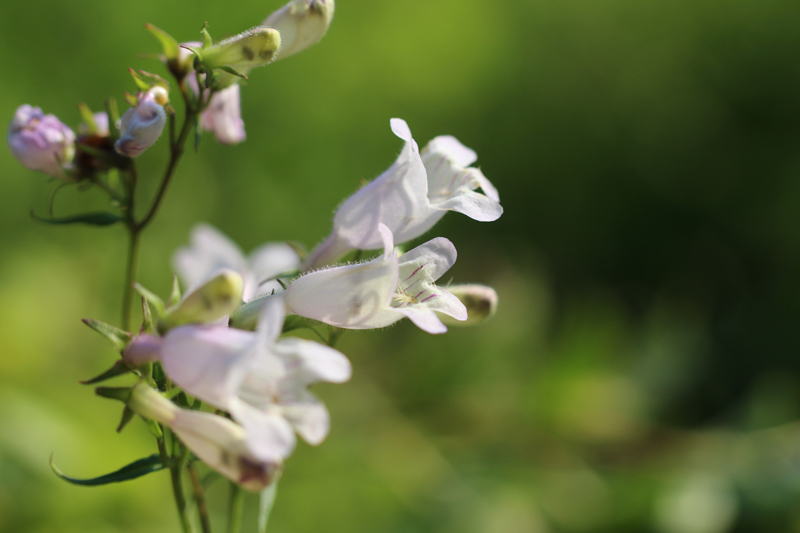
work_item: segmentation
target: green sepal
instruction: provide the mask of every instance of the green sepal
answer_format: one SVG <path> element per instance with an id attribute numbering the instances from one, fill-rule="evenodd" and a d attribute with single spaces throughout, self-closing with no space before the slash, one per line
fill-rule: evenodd
<path id="1" fill-rule="evenodd" d="M 148 419 L 143 419 L 152 435 L 158 439 L 163 439 L 163 433 L 158 423 L 152 420 Z"/>
<path id="2" fill-rule="evenodd" d="M 179 303 L 181 296 L 181 292 L 178 277 L 176 274 L 173 274 L 173 280 L 171 293 L 167 303 L 167 307 L 171 307 Z"/>
<path id="3" fill-rule="evenodd" d="M 95 390 L 96 395 L 109 399 L 117 400 L 127 404 L 132 393 L 132 387 L 97 387 Z"/>
<path id="4" fill-rule="evenodd" d="M 132 340 L 132 334 L 116 327 L 101 321 L 92 319 L 82 319 L 82 322 L 108 339 L 115 347 L 119 352 L 123 351 Z"/>
<path id="5" fill-rule="evenodd" d="M 208 23 L 206 22 L 205 22 L 203 27 L 201 30 L 201 34 L 203 37 L 203 44 L 202 48 L 207 48 L 211 46 L 212 46 L 213 42 L 211 37 L 207 30 Z"/>
<path id="6" fill-rule="evenodd" d="M 92 385 L 125 374 L 130 373 L 132 370 L 124 364 L 122 360 L 117 360 L 110 369 L 95 377 L 85 381 L 79 382 L 84 385 Z"/>
<path id="7" fill-rule="evenodd" d="M 78 107 L 82 120 L 89 130 L 90 134 L 97 134 L 98 128 L 95 122 L 93 114 L 90 108 L 84 103 L 79 103 Z"/>
<path id="8" fill-rule="evenodd" d="M 124 407 L 122 415 L 121 420 L 116 430 L 117 433 L 120 433 L 125 426 L 134 418 L 135 414 L 131 409 L 126 406 Z"/>
<path id="9" fill-rule="evenodd" d="M 304 244 L 297 241 L 285 241 L 285 243 L 293 249 L 298 255 L 301 260 L 304 260 L 308 255 L 308 251 Z"/>
<path id="10" fill-rule="evenodd" d="M 138 105 L 138 99 L 136 95 L 131 94 L 126 91 L 124 94 L 125 95 L 125 99 L 130 106 L 135 107 Z"/>
<path id="11" fill-rule="evenodd" d="M 139 90 L 147 92 L 152 86 L 146 82 L 139 76 L 134 69 L 128 68 L 129 72 L 133 78 Z"/>
<path id="12" fill-rule="evenodd" d="M 168 60 L 177 58 L 179 54 L 179 43 L 171 35 L 151 24 L 147 23 L 145 25 L 145 29 L 155 36 L 158 40 L 161 43 L 164 55 Z"/>
<path id="13" fill-rule="evenodd" d="M 157 334 L 156 325 L 153 319 L 152 313 L 149 304 L 145 298 L 142 298 L 143 327 L 141 328 L 144 330 L 148 330 L 152 334 Z"/>
<path id="14" fill-rule="evenodd" d="M 241 73 L 238 72 L 232 68 L 227 66 L 223 66 L 219 67 L 215 67 L 234 76 L 244 79 L 248 80 L 249 78 L 245 75 Z"/>
<path id="15" fill-rule="evenodd" d="M 160 456 L 157 453 L 148 457 L 140 459 L 123 467 L 118 470 L 105 475 L 90 479 L 77 479 L 66 476 L 54 463 L 54 456 L 51 454 L 50 463 L 50 467 L 57 477 L 72 484 L 87 486 L 96 486 L 132 480 L 165 468 Z"/>
<path id="16" fill-rule="evenodd" d="M 153 313 L 156 320 L 160 319 L 164 314 L 165 305 L 162 299 L 147 289 L 137 282 L 134 285 L 135 290 L 145 299 L 152 308 Z"/>
<path id="17" fill-rule="evenodd" d="M 160 76 L 156 74 L 141 70 L 138 70 L 139 74 L 145 79 L 152 82 L 148 85 L 148 90 L 156 85 L 163 86 L 168 92 L 170 87 L 168 82 Z"/>
<path id="18" fill-rule="evenodd" d="M 31 216 L 38 221 L 49 224 L 56 225 L 61 225 L 79 223 L 100 227 L 110 226 L 118 222 L 123 221 L 123 218 L 112 213 L 104 212 L 96 212 L 57 218 L 45 218 L 37 216 L 35 213 L 31 212 Z"/>
<path id="19" fill-rule="evenodd" d="M 118 137 L 119 129 L 117 125 L 120 120 L 119 108 L 117 102 L 115 98 L 111 97 L 105 103 L 106 111 L 108 115 L 109 119 L 109 132 L 116 131 L 118 135 L 110 135 L 114 138 Z"/>

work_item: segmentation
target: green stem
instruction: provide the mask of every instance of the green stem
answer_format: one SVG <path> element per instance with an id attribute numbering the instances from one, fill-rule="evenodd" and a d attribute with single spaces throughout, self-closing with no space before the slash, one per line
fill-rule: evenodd
<path id="1" fill-rule="evenodd" d="M 211 527 L 204 495 L 204 491 L 202 485 L 197 469 L 194 462 L 189 462 L 188 469 L 193 487 L 194 497 L 196 502 L 198 514 L 202 530 L 203 533 L 211 533 Z"/>
<path id="2" fill-rule="evenodd" d="M 193 533 L 193 529 L 189 520 L 187 513 L 187 508 L 182 486 L 181 471 L 181 462 L 171 459 L 166 450 L 165 442 L 164 442 L 167 430 L 162 425 L 162 431 L 164 435 L 161 439 L 157 439 L 160 455 L 165 464 L 168 464 L 170 468 L 173 493 L 183 533 Z"/>
<path id="3" fill-rule="evenodd" d="M 231 489 L 229 508 L 229 514 L 228 533 L 240 533 L 244 500 L 244 493 L 238 485 L 234 483 L 230 483 Z"/>
<path id="4" fill-rule="evenodd" d="M 122 318 L 123 330 L 132 331 L 132 309 L 134 289 L 133 286 L 136 280 L 138 257 L 140 241 L 140 232 L 129 224 L 129 243 L 123 300 L 122 309 Z"/>

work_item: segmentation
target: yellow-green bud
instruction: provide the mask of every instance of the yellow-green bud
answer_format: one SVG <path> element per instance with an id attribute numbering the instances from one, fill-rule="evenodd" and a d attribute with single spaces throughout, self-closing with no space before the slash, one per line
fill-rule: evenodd
<path id="1" fill-rule="evenodd" d="M 449 326 L 471 326 L 482 322 L 492 317 L 496 312 L 498 301 L 498 296 L 496 292 L 493 288 L 487 286 L 476 284 L 467 284 L 463 285 L 451 285 L 447 287 L 447 291 L 454 295 L 464 304 L 467 309 L 468 317 L 466 321 L 459 321 L 441 313 L 437 313 L 442 322 Z"/>
<path id="2" fill-rule="evenodd" d="M 272 28 L 257 27 L 206 48 L 188 47 L 199 56 L 204 66 L 209 69 L 228 67 L 238 71 L 246 71 L 252 68 L 265 65 L 273 60 L 281 46 L 281 37 L 279 31 Z"/>
<path id="3" fill-rule="evenodd" d="M 224 270 L 216 276 L 187 295 L 181 302 L 166 310 L 161 325 L 162 329 L 168 329 L 186 324 L 208 323 L 231 313 L 242 303 L 243 281 L 242 276 L 231 270 Z"/>
<path id="4" fill-rule="evenodd" d="M 334 0 L 293 0 L 264 20 L 261 26 L 277 29 L 281 33 L 282 46 L 275 59 L 285 58 L 306 49 L 320 40 L 326 32 L 334 15 L 335 4 Z"/>

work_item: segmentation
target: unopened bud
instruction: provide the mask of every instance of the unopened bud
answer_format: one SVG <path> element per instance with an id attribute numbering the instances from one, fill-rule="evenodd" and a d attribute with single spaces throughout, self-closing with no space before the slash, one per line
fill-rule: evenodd
<path id="1" fill-rule="evenodd" d="M 466 284 L 462 285 L 451 285 L 447 287 L 447 291 L 456 296 L 464 305 L 467 309 L 468 317 L 466 321 L 458 321 L 448 316 L 441 313 L 436 313 L 445 325 L 462 326 L 471 326 L 482 322 L 492 317 L 496 312 L 498 301 L 498 296 L 496 292 L 493 288 L 487 286 L 476 284 Z"/>
<path id="2" fill-rule="evenodd" d="M 122 359 L 126 366 L 131 367 L 139 366 L 149 362 L 159 361 L 160 357 L 160 353 L 163 342 L 161 337 L 143 334 L 132 339 L 132 340 L 122 353 Z"/>
<path id="3" fill-rule="evenodd" d="M 26 104 L 18 108 L 8 130 L 7 140 L 12 153 L 23 166 L 62 179 L 70 179 L 65 171 L 65 166 L 72 161 L 75 153 L 75 133 L 52 114 L 45 115 L 39 107 L 35 108 Z"/>
<path id="4" fill-rule="evenodd" d="M 325 34 L 330 24 L 334 14 L 335 4 L 334 0 L 293 0 L 280 9 L 273 13 L 262 23 L 263 27 L 276 28 L 280 33 L 282 41 L 282 46 L 275 59 L 288 57 L 301 51 L 318 42 Z"/>
<path id="5" fill-rule="evenodd" d="M 126 403 L 131 410 L 144 418 L 168 425 L 172 424 L 177 418 L 181 410 L 174 404 L 163 396 L 156 390 L 144 383 L 140 382 L 132 387 L 131 391 Z"/>
<path id="6" fill-rule="evenodd" d="M 281 36 L 277 30 L 270 28 L 257 27 L 203 49 L 197 47 L 191 48 L 201 59 L 203 65 L 208 69 L 229 67 L 239 72 L 245 72 L 250 69 L 265 65 L 274 60 L 275 56 L 281 46 Z"/>
<path id="7" fill-rule="evenodd" d="M 121 136 L 115 144 L 116 151 L 123 155 L 133 158 L 137 157 L 157 141 L 166 123 L 166 113 L 163 106 L 169 101 L 167 90 L 163 87 L 156 85 L 143 95 L 135 108 L 128 109 L 121 119 L 120 126 Z"/>
<path id="8" fill-rule="evenodd" d="M 243 286 L 244 282 L 241 275 L 231 270 L 224 270 L 217 275 L 190 293 L 180 302 L 171 308 L 166 310 L 162 326 L 167 329 L 187 324 L 194 324 L 211 322 L 231 313 L 242 303 Z"/>

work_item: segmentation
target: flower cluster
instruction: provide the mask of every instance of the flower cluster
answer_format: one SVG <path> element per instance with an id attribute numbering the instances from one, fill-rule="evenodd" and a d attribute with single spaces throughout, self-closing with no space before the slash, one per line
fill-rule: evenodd
<path id="1" fill-rule="evenodd" d="M 437 136 L 420 151 L 405 120 L 390 119 L 391 131 L 404 142 L 400 155 L 387 170 L 343 202 L 334 215 L 332 231 L 310 254 L 284 242 L 269 242 L 247 254 L 221 232 L 206 224 L 195 225 L 188 245 L 177 250 L 172 260 L 176 276 L 172 293 L 166 301 L 134 281 L 139 236 L 156 213 L 191 132 L 212 131 L 220 143 L 235 144 L 245 140 L 238 81 L 255 68 L 294 55 L 322 39 L 334 14 L 334 0 L 292 0 L 256 27 L 215 44 L 204 26 L 202 42 L 179 42 L 151 24 L 146 27 L 162 44 L 161 61 L 174 79 L 169 83 L 156 74 L 130 70 L 138 90 L 126 97 L 130 106 L 120 118 L 115 102 L 107 102 L 105 113 L 92 113 L 86 105 L 79 107 L 84 121 L 77 136 L 56 118 L 28 105 L 19 108 L 9 128 L 7 143 L 24 166 L 69 181 L 82 181 L 107 193 L 117 213 L 92 213 L 51 220 L 57 223 L 126 224 L 131 240 L 122 329 L 92 319 L 84 322 L 110 340 L 122 356 L 111 369 L 86 383 L 96 383 L 125 374 L 134 374 L 135 383 L 126 387 L 97 387 L 97 394 L 126 403 L 120 430 L 135 413 L 146 420 L 159 442 L 158 466 L 173 469 L 173 484 L 187 461 L 199 460 L 247 490 L 262 491 L 275 480 L 300 438 L 313 446 L 322 443 L 330 431 L 330 417 L 325 405 L 308 390 L 318 382 L 344 383 L 352 376 L 351 363 L 334 345 L 342 331 L 383 328 L 406 318 L 431 335 L 447 332 L 447 324 L 474 324 L 493 315 L 498 300 L 493 288 L 480 285 L 439 286 L 436 282 L 455 264 L 457 253 L 453 242 L 438 236 L 402 254 L 396 246 L 426 234 L 447 211 L 458 211 L 478 221 L 495 221 L 503 212 L 496 189 L 474 164 L 478 156 L 452 136 Z M 168 137 L 170 160 L 154 201 L 141 219 L 136 209 L 137 159 L 162 137 Z M 323 343 L 290 335 L 296 329 L 321 324 L 329 326 L 328 339 L 315 329 Z M 131 313 L 133 288 L 142 296 L 142 326 L 136 331 Z M 186 115 L 180 127 L 170 97 L 170 86 L 179 91 Z M 374 258 L 340 263 L 349 253 L 376 250 Z M 152 459 L 145 459 L 122 469 L 126 480 Z"/>

